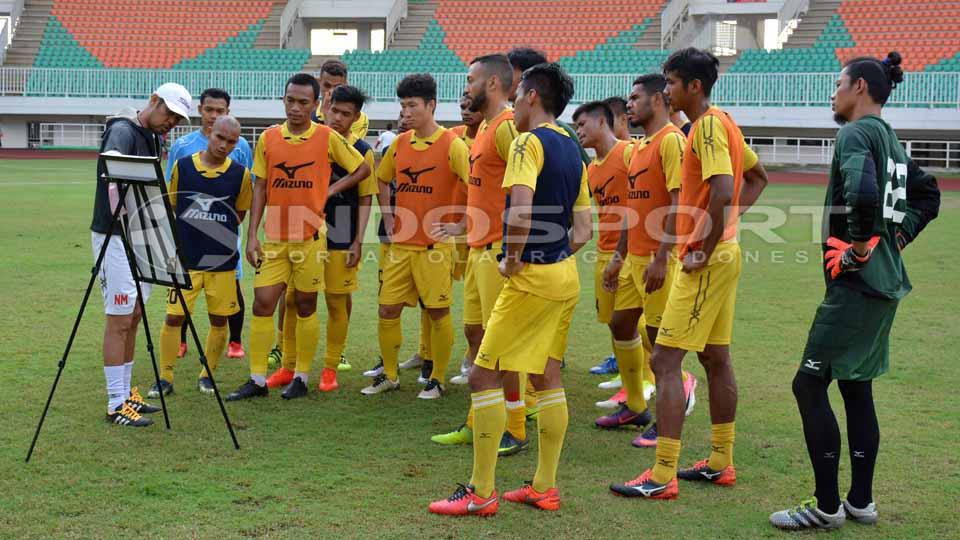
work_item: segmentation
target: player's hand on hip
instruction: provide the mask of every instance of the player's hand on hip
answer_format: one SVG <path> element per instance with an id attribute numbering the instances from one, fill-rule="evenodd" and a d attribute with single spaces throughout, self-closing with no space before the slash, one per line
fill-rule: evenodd
<path id="1" fill-rule="evenodd" d="M 347 253 L 346 264 L 346 268 L 351 268 L 356 267 L 359 263 L 361 259 L 362 251 L 362 246 L 359 240 L 352 243 Z"/>
<path id="2" fill-rule="evenodd" d="M 663 287 L 667 271 L 667 266 L 666 257 L 657 257 L 655 256 L 651 262 L 644 270 L 642 278 L 645 284 L 646 293 L 652 293 Z"/>
<path id="3" fill-rule="evenodd" d="M 437 240 L 441 241 L 451 237 L 457 236 L 463 234 L 462 227 L 457 223 L 435 222 L 431 230 L 431 236 Z"/>
<path id="4" fill-rule="evenodd" d="M 500 262 L 498 268 L 501 275 L 508 278 L 520 272 L 525 266 L 527 264 L 521 261 L 504 257 Z"/>
<path id="5" fill-rule="evenodd" d="M 873 236 L 866 244 L 866 252 L 858 253 L 852 243 L 848 243 L 835 237 L 829 237 L 826 243 L 828 247 L 824 254 L 825 268 L 829 274 L 831 279 L 836 279 L 841 273 L 860 271 L 869 261 L 873 251 L 880 241 L 879 236 Z"/>
<path id="6" fill-rule="evenodd" d="M 690 273 L 706 267 L 709 259 L 703 251 L 695 250 L 687 253 L 682 262 L 682 271 L 685 273 Z"/>
<path id="7" fill-rule="evenodd" d="M 263 252 L 258 238 L 248 238 L 246 250 L 246 257 L 248 262 L 255 268 L 259 268 L 260 262 L 263 257 Z"/>
<path id="8" fill-rule="evenodd" d="M 612 293 L 617 291 L 619 287 L 619 277 L 623 264 L 623 259 L 617 254 L 614 255 L 603 270 L 603 289 Z"/>

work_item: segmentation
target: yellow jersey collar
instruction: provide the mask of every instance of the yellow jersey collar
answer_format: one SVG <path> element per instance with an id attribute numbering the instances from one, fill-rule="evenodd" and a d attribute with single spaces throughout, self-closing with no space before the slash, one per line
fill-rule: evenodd
<path id="1" fill-rule="evenodd" d="M 200 158 L 201 151 L 192 155 L 192 161 L 195 168 L 201 175 L 211 178 L 217 177 L 227 171 L 233 161 L 228 156 L 222 165 L 214 169 L 210 169 L 203 164 Z"/>

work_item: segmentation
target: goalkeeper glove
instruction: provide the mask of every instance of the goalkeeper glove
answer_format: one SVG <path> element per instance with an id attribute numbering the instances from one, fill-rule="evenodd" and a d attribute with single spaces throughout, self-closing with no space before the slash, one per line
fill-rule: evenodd
<path id="1" fill-rule="evenodd" d="M 869 262 L 873 250 L 880 241 L 879 236 L 874 236 L 867 242 L 868 246 L 867 252 L 863 255 L 858 255 L 854 250 L 852 244 L 843 241 L 835 237 L 830 237 L 826 240 L 829 248 L 824 255 L 825 267 L 829 273 L 831 279 L 835 279 L 843 272 L 857 272 Z"/>

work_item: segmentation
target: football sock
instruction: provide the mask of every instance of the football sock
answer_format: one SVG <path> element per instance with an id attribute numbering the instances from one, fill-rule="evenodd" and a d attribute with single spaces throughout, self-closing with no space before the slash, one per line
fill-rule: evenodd
<path id="1" fill-rule="evenodd" d="M 677 468 L 681 447 L 681 441 L 661 436 L 657 438 L 657 443 L 655 455 L 656 461 L 652 471 L 652 480 L 657 483 L 662 484 L 667 484 L 676 477 Z"/>
<path id="2" fill-rule="evenodd" d="M 712 470 L 717 471 L 721 470 L 733 464 L 733 449 L 735 437 L 735 421 L 730 423 L 716 424 L 711 424 L 711 453 L 708 461 L 708 465 Z"/>
<path id="3" fill-rule="evenodd" d="M 495 473 L 499 443 L 505 428 L 506 412 L 502 388 L 471 393 L 472 406 L 475 412 L 475 428 L 473 432 L 473 444 L 474 456 L 473 471 L 470 484 L 474 486 L 476 495 L 486 498 L 490 497 L 495 488 Z"/>
<path id="4" fill-rule="evenodd" d="M 240 343 L 242 340 L 242 332 L 244 320 L 245 306 L 244 299 L 239 280 L 236 280 L 236 292 L 239 310 L 228 318 L 229 330 L 229 341 Z"/>
<path id="5" fill-rule="evenodd" d="M 270 350 L 270 346 L 274 343 L 275 335 L 273 318 L 269 316 L 260 316 L 254 315 L 251 320 L 250 329 L 250 337 L 249 341 L 250 351 L 249 359 L 251 375 L 265 380 L 267 369 L 268 354 Z"/>
<path id="6" fill-rule="evenodd" d="M 282 333 L 282 342 L 281 346 L 282 354 L 282 358 L 281 363 L 282 367 L 290 371 L 294 371 L 296 367 L 298 355 L 297 350 L 297 335 L 296 328 L 298 315 L 295 304 L 291 300 L 284 304 L 284 315 Z"/>
<path id="7" fill-rule="evenodd" d="M 879 446 L 880 434 L 872 393 L 872 381 L 838 381 L 839 389 L 844 400 L 847 420 L 848 444 L 850 451 L 850 458 L 852 475 L 851 486 L 846 499 L 856 508 L 864 508 L 873 502 L 872 491 L 872 483 L 875 464 Z"/>
<path id="8" fill-rule="evenodd" d="M 521 441 L 526 440 L 525 424 L 526 408 L 524 400 L 506 401 L 507 421 L 506 430 L 512 434 L 517 439 Z"/>
<path id="9" fill-rule="evenodd" d="M 161 329 L 160 336 L 160 359 L 159 374 L 160 378 L 172 383 L 174 379 L 174 366 L 176 362 L 180 341 L 179 328 L 168 325 L 165 322 Z"/>
<path id="10" fill-rule="evenodd" d="M 566 431 L 568 426 L 568 410 L 564 388 L 558 388 L 538 392 L 538 399 L 540 410 L 537 421 L 538 429 L 538 465 L 532 483 L 533 489 L 541 493 L 556 486 L 556 479 L 560 456 Z"/>
<path id="11" fill-rule="evenodd" d="M 336 369 L 338 365 L 347 340 L 350 317 L 347 308 L 347 295 L 339 294 L 329 294 L 326 299 L 328 311 L 324 364 L 325 368 Z"/>
<path id="12" fill-rule="evenodd" d="M 474 411 L 472 404 L 471 403 L 465 423 L 466 426 L 472 430 L 474 427 L 475 416 Z"/>
<path id="13" fill-rule="evenodd" d="M 431 319 L 427 310 L 422 308 L 421 307 L 420 314 L 419 337 L 419 345 L 418 354 L 422 360 L 433 359 L 432 349 L 431 326 L 432 328 Z"/>
<path id="14" fill-rule="evenodd" d="M 131 385 L 132 375 L 134 360 L 130 360 L 124 364 L 124 385 L 125 395 L 129 396 L 131 392 Z"/>
<path id="15" fill-rule="evenodd" d="M 840 433 L 835 415 L 830 405 L 828 393 L 828 382 L 818 377 L 798 371 L 793 381 L 793 390 L 798 406 L 809 456 L 815 474 L 815 490 L 814 494 L 817 499 L 819 509 L 830 514 L 836 513 L 840 504 L 838 481 L 839 454 L 841 446 Z"/>
<path id="16" fill-rule="evenodd" d="M 297 360 L 295 370 L 297 375 L 305 384 L 307 381 L 307 377 L 311 370 L 314 357 L 319 341 L 320 329 L 320 322 L 315 312 L 305 317 L 297 316 L 296 330 L 297 338 Z"/>
<path id="17" fill-rule="evenodd" d="M 211 325 L 208 332 L 205 345 L 205 355 L 208 366 L 211 372 L 215 371 L 222 356 L 225 348 L 229 330 L 227 326 L 215 326 Z M 206 369 L 201 369 L 199 378 L 210 377 Z"/>
<path id="18" fill-rule="evenodd" d="M 113 413 L 117 407 L 121 405 L 127 398 L 129 394 L 124 394 L 124 365 L 117 366 L 103 366 L 106 383 L 106 390 L 108 398 L 108 413 Z M 179 337 L 174 333 L 175 338 Z"/>
<path id="19" fill-rule="evenodd" d="M 437 320 L 427 317 L 429 322 L 431 349 L 431 356 L 424 358 L 429 358 L 433 360 L 433 367 L 430 377 L 437 380 L 441 383 L 445 382 L 446 373 L 451 356 L 454 336 L 453 335 L 453 326 L 451 314 L 449 313 Z"/>
<path id="20" fill-rule="evenodd" d="M 622 382 L 626 390 L 627 396 L 626 406 L 635 413 L 641 413 L 647 409 L 647 404 L 644 398 L 643 389 L 642 359 L 643 351 L 641 338 L 639 336 L 632 340 L 614 340 L 614 350 Z"/>
<path id="21" fill-rule="evenodd" d="M 379 318 L 378 327 L 378 335 L 380 348 L 384 366 L 384 373 L 389 380 L 394 381 L 398 380 L 398 361 L 399 350 L 402 344 L 402 335 L 401 320 L 399 317 L 395 319 L 389 319 Z"/>

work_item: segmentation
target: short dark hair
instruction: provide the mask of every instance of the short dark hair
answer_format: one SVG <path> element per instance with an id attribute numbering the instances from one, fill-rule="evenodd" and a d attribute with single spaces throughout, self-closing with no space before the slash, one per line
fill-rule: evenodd
<path id="1" fill-rule="evenodd" d="M 709 97 L 718 77 L 719 61 L 713 54 L 708 51 L 691 47 L 678 50 L 671 54 L 662 66 L 664 75 L 675 71 L 686 88 L 692 80 L 701 80 L 704 96 Z"/>
<path id="2" fill-rule="evenodd" d="M 418 97 L 423 99 L 425 102 L 436 101 L 437 97 L 437 85 L 435 79 L 428 73 L 417 73 L 408 75 L 402 79 L 398 85 L 396 90 L 397 96 L 401 99 Z"/>
<path id="3" fill-rule="evenodd" d="M 214 99 L 221 99 L 225 100 L 227 106 L 229 107 L 231 100 L 230 96 L 225 90 L 218 88 L 208 88 L 202 92 L 199 101 L 200 105 L 202 105 L 205 99 L 209 98 Z"/>
<path id="4" fill-rule="evenodd" d="M 535 90 L 543 103 L 544 109 L 557 117 L 561 115 L 574 94 L 574 82 L 557 63 L 541 63 L 525 70 L 521 77 L 521 84 L 525 85 L 525 90 Z"/>
<path id="5" fill-rule="evenodd" d="M 307 73 L 299 73 L 290 77 L 287 81 L 284 87 L 284 93 L 290 85 L 305 86 L 311 86 L 314 91 L 314 100 L 319 100 L 321 90 L 318 81 L 311 75 Z"/>
<path id="6" fill-rule="evenodd" d="M 643 88 L 645 93 L 651 97 L 659 93 L 663 100 L 665 106 L 668 106 L 668 99 L 665 93 L 666 83 L 666 79 L 662 74 L 652 73 L 638 76 L 633 82 L 633 85 L 639 85 Z"/>
<path id="7" fill-rule="evenodd" d="M 611 111 L 613 117 L 618 117 L 627 114 L 627 102 L 623 97 L 617 96 L 612 96 L 603 100 L 603 102 Z"/>
<path id="8" fill-rule="evenodd" d="M 890 94 L 898 84 L 903 82 L 903 72 L 901 67 L 902 57 L 898 52 L 890 52 L 883 61 L 872 57 L 860 57 L 852 59 L 844 65 L 844 69 L 852 81 L 863 78 L 867 84 L 869 94 L 874 101 L 881 105 L 886 104 Z"/>
<path id="9" fill-rule="evenodd" d="M 614 114 L 610 107 L 603 101 L 593 101 L 582 104 L 578 107 L 573 114 L 573 119 L 575 123 L 580 115 L 587 115 L 593 117 L 601 117 L 605 120 L 608 127 L 612 128 L 614 124 Z"/>
<path id="10" fill-rule="evenodd" d="M 332 90 L 330 98 L 332 103 L 351 103 L 355 105 L 357 111 L 361 111 L 368 98 L 359 88 L 348 85 L 340 85 Z"/>
<path id="11" fill-rule="evenodd" d="M 511 66 L 518 69 L 522 72 L 536 65 L 548 62 L 545 53 L 529 47 L 515 47 L 509 51 L 506 55 Z"/>
<path id="12" fill-rule="evenodd" d="M 386 130 L 391 131 L 393 128 L 393 124 L 392 122 L 388 122 L 386 125 Z"/>
<path id="13" fill-rule="evenodd" d="M 320 72 L 339 77 L 347 77 L 348 71 L 347 65 L 342 61 L 334 59 L 331 59 L 326 61 L 321 65 Z"/>
<path id="14" fill-rule="evenodd" d="M 513 71 L 511 63 L 508 57 L 502 54 L 489 54 L 474 58 L 470 61 L 469 65 L 476 63 L 482 64 L 489 74 L 497 76 L 500 81 L 502 90 L 507 91 L 511 88 L 513 81 Z"/>

